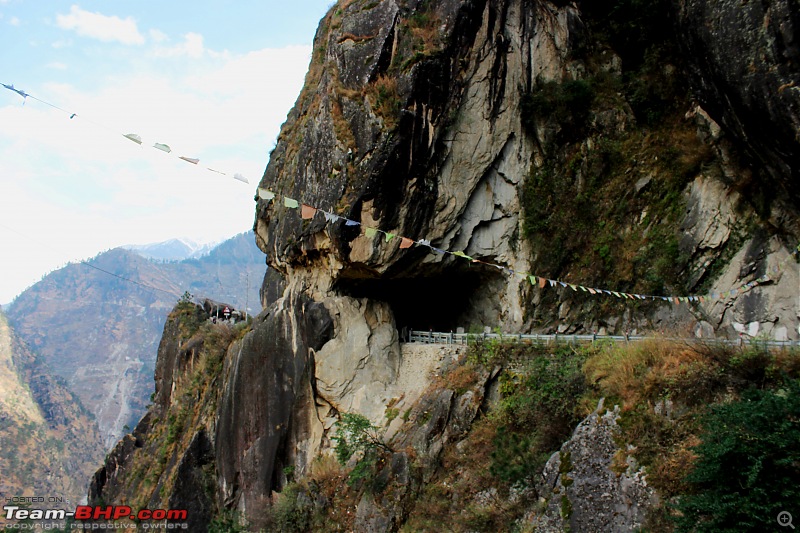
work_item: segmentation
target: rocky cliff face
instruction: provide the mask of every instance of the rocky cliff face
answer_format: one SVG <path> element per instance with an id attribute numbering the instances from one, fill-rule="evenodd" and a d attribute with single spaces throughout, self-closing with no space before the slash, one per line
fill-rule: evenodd
<path id="1" fill-rule="evenodd" d="M 800 13 L 792 2 L 752 3 L 742 5 L 734 2 L 716 1 L 686 1 L 676 5 L 678 23 L 689 63 L 692 86 L 703 108 L 733 136 L 755 166 L 764 168 L 762 177 L 769 177 L 768 181 L 750 185 L 756 189 L 772 189 L 762 194 L 774 195 L 783 205 L 797 205 L 798 194 L 797 181 L 800 158 L 797 135 L 800 124 L 800 93 L 796 77 L 800 52 L 796 34 L 800 25 Z M 713 24 L 697 24 L 697 20 L 710 20 Z"/>
<path id="2" fill-rule="evenodd" d="M 379 428 L 388 425 L 393 456 L 378 466 L 379 478 L 399 492 L 360 493 L 357 502 L 323 488 L 304 491 L 305 507 L 325 508 L 334 500 L 357 515 L 342 522 L 367 531 L 397 530 L 410 516 L 408 494 L 419 494 L 444 459 L 466 470 L 461 453 L 477 453 L 482 445 L 463 440 L 481 414 L 499 400 L 491 368 L 445 387 L 430 373 L 411 377 L 409 351 L 398 342 L 401 328 L 497 327 L 506 331 L 663 332 L 706 337 L 746 335 L 797 339 L 796 207 L 792 199 L 798 140 L 792 131 L 798 96 L 791 86 L 798 68 L 793 58 L 795 9 L 788 2 L 736 11 L 732 2 L 591 3 L 488 1 L 343 1 L 333 6 L 320 25 L 305 86 L 283 128 L 260 187 L 361 223 L 361 228 L 317 215 L 308 221 L 283 203 L 257 197 L 255 233 L 271 267 L 262 287 L 263 312 L 243 339 L 229 347 L 215 393 L 219 406 L 185 442 L 207 439 L 214 458 L 217 509 L 236 509 L 254 523 L 271 492 L 323 468 L 314 461 L 333 448 L 334 425 L 343 413 L 360 413 Z M 544 472 L 552 488 L 560 483 L 571 509 L 559 519 L 547 500 L 539 518 L 541 527 L 562 527 L 565 515 L 576 529 L 630 530 L 642 522 L 642 509 L 656 499 L 633 468 L 624 479 L 608 476 L 608 458 L 618 452 L 611 442 L 614 413 L 598 413 L 584 423 Z M 187 374 L 157 371 L 159 405 L 167 409 L 166 396 Z M 591 484 L 611 491 L 608 496 L 591 491 L 608 516 L 595 518 L 580 502 Z M 119 481 L 99 483 L 93 497 L 124 494 Z M 671 298 L 645 299 L 597 295 L 595 288 Z M 586 454 L 585 435 L 601 436 L 605 447 L 592 457 Z M 499 497 L 488 489 L 467 502 L 484 509 Z M 176 361 L 192 350 L 184 338 L 163 358 Z M 566 282 L 533 286 L 519 272 Z M 406 248 L 388 234 L 431 242 Z M 758 62 L 740 84 L 743 63 Z M 741 50 L 729 62 L 729 40 Z M 456 512 L 455 495 L 442 512 Z M 476 263 L 441 251 L 462 252 Z"/>
<path id="3" fill-rule="evenodd" d="M 35 496 L 62 498 L 60 508 L 73 509 L 85 496 L 87 476 L 101 463 L 103 454 L 96 423 L 71 391 L 50 372 L 42 358 L 35 355 L 20 340 L 9 325 L 5 315 L 0 314 L 0 424 L 2 430 L 2 445 L 0 449 L 0 488 L 5 499 Z"/>
<path id="4" fill-rule="evenodd" d="M 611 309 L 565 290 L 553 296 L 504 271 L 418 246 L 404 250 L 380 233 L 371 236 L 341 221 L 329 225 L 320 214 L 308 223 L 281 204 L 258 200 L 255 229 L 259 243 L 289 291 L 310 290 L 318 297 L 369 297 L 388 303 L 396 325 L 446 329 L 479 325 L 511 330 L 605 330 L 686 329 L 724 337 L 742 329 L 779 338 L 796 337 L 796 305 L 783 297 L 796 282 L 794 269 L 780 269 L 794 250 L 796 212 L 791 197 L 791 156 L 798 149 L 791 118 L 799 96 L 791 87 L 793 10 L 788 7 L 734 14 L 729 4 L 665 6 L 660 26 L 676 25 L 689 52 L 657 55 L 658 47 L 676 48 L 677 42 L 656 42 L 651 66 L 616 42 L 600 41 L 591 30 L 600 24 L 575 6 L 546 3 L 348 3 L 339 4 L 320 24 L 307 83 L 280 136 L 261 186 L 393 234 L 431 241 L 434 246 L 514 270 L 612 290 L 661 295 L 722 295 L 697 305 L 658 304 L 632 313 L 628 305 Z M 553 218 L 533 208 L 522 192 L 536 183 L 538 172 L 555 167 L 556 186 L 570 197 L 588 196 L 594 204 L 613 203 L 606 209 L 576 206 L 577 220 L 552 220 L 538 240 L 524 237 L 531 232 L 522 214 Z M 531 105 L 553 85 L 564 88 L 573 80 L 591 82 L 594 94 L 581 117 L 531 112 Z M 675 264 L 665 283 L 645 284 L 647 261 Z M 677 91 L 658 100 L 659 85 L 684 87 L 690 80 L 700 106 Z M 540 184 L 531 194 L 566 208 L 567 201 Z M 609 235 L 580 225 L 597 226 L 621 218 Z M 712 20 L 721 26 L 710 32 L 689 21 Z M 744 60 L 760 65 L 739 83 Z M 607 31 L 641 31 L 650 29 L 620 23 Z M 725 59 L 731 47 L 747 50 L 730 63 Z M 638 84 L 602 81 L 640 75 Z M 550 261 L 551 248 L 565 249 L 566 256 Z M 768 274 L 757 286 L 730 292 Z M 651 130 L 665 130 L 664 123 L 673 128 L 660 139 Z M 773 71 L 771 81 L 758 75 L 759 69 Z M 656 204 L 670 196 L 669 212 Z M 649 250 L 675 248 L 672 256 Z M 593 272 L 590 262 L 610 264 Z M 557 106 L 558 95 L 543 103 Z M 772 162 L 763 168 L 758 157 Z"/>

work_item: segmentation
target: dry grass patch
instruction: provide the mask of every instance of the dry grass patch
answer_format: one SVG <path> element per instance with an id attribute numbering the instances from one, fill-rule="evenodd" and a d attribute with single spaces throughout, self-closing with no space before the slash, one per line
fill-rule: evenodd
<path id="1" fill-rule="evenodd" d="M 393 77 L 384 75 L 379 75 L 376 80 L 366 86 L 365 93 L 375 114 L 382 118 L 386 129 L 391 130 L 397 125 L 402 106 L 398 89 L 397 79 Z"/>

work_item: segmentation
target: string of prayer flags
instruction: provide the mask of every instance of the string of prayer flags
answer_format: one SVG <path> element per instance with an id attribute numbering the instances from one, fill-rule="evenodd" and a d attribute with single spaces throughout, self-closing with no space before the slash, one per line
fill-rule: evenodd
<path id="1" fill-rule="evenodd" d="M 69 111 L 58 106 L 29 94 L 19 89 L 15 88 L 13 84 L 9 85 L 2 82 L 3 87 L 16 93 L 23 97 L 23 105 L 28 97 L 49 106 L 66 114 L 71 121 L 79 114 Z M 152 145 L 153 148 L 168 154 L 172 154 L 172 149 L 168 144 L 157 142 Z M 134 133 L 120 134 L 127 139 L 141 146 L 143 143 L 141 136 Z M 199 159 L 193 157 L 179 156 L 175 156 L 186 162 L 196 165 L 199 163 Z M 233 178 L 244 183 L 249 183 L 246 177 L 241 174 L 237 173 L 232 175 Z M 206 170 L 219 174 L 227 176 L 228 174 L 206 166 Z M 94 124 L 106 128 L 102 124 Z"/>
<path id="2" fill-rule="evenodd" d="M 767 274 L 722 294 L 713 292 L 706 296 L 656 296 L 614 291 L 575 284 L 560 280 L 553 280 L 525 272 L 519 272 L 502 265 L 484 261 L 470 256 L 463 251 L 450 251 L 432 246 L 431 241 L 427 239 L 416 240 L 372 227 L 365 226 L 359 222 L 333 214 L 306 204 L 302 204 L 301 217 L 305 219 L 313 218 L 318 210 L 325 215 L 326 222 L 332 223 L 344 218 L 346 226 L 363 226 L 365 236 L 370 237 L 375 237 L 379 231 L 384 234 L 384 238 L 387 243 L 396 237 L 400 239 L 399 249 L 409 249 L 415 244 L 428 247 L 431 251 L 441 255 L 447 254 L 463 258 L 475 263 L 479 263 L 494 267 L 511 275 L 515 275 L 521 280 L 528 281 L 534 286 L 544 289 L 548 286 L 555 287 L 569 288 L 576 292 L 582 292 L 594 295 L 606 295 L 625 300 L 658 300 L 677 304 L 693 302 L 705 302 L 707 298 L 714 299 L 729 296 L 734 296 L 771 279 Z M 800 251 L 800 244 L 797 249 L 792 252 L 781 264 L 771 267 L 772 272 L 779 272 L 783 267 L 783 263 L 795 257 Z M 276 195 L 272 192 L 265 189 L 259 188 L 259 197 L 266 200 L 272 200 Z M 297 209 L 298 201 L 284 196 L 284 206 Z"/>
<path id="3" fill-rule="evenodd" d="M 13 84 L 9 85 L 3 83 L 2 85 L 7 89 L 12 91 L 18 94 L 23 97 L 23 106 L 25 100 L 29 95 L 22 90 L 20 89 L 15 88 Z"/>
<path id="4" fill-rule="evenodd" d="M 313 219 L 317 211 L 316 208 L 311 207 L 306 204 L 301 204 L 301 218 L 306 219 Z"/>
<path id="5" fill-rule="evenodd" d="M 322 211 L 327 222 L 332 223 L 344 218 L 346 226 L 363 226 L 365 235 L 373 238 L 379 231 L 384 234 L 384 238 L 387 243 L 396 237 L 400 238 L 399 249 L 409 249 L 415 244 L 428 247 L 431 251 L 441 255 L 447 254 L 463 258 L 475 263 L 480 263 L 491 266 L 509 274 L 518 276 L 522 280 L 528 280 L 534 286 L 538 285 L 543 290 L 548 284 L 552 287 L 570 288 L 575 292 L 586 292 L 592 295 L 606 295 L 627 300 L 658 300 L 677 304 L 695 302 L 704 302 L 708 299 L 714 300 L 722 298 L 735 297 L 773 279 L 768 273 L 721 293 L 715 291 L 703 296 L 655 296 L 620 292 L 588 287 L 559 280 L 548 279 L 528 273 L 517 272 L 505 266 L 472 258 L 463 251 L 450 251 L 432 246 L 431 241 L 427 239 L 416 240 L 372 227 L 364 226 L 359 222 L 335 215 L 303 203 L 299 215 L 304 219 L 312 219 L 318 211 Z M 3 87 L 16 93 L 23 98 L 23 106 L 28 97 L 61 111 L 72 120 L 77 115 L 27 93 L 3 82 Z M 784 260 L 769 267 L 768 272 L 772 274 L 780 274 L 789 260 L 795 260 L 800 251 L 800 243 Z M 209 171 L 233 178 L 244 183 L 249 183 L 246 177 L 240 173 L 230 174 L 208 167 L 204 167 Z M 276 198 L 276 193 L 263 188 L 258 188 L 258 198 L 270 202 Z M 293 209 L 300 207 L 300 203 L 295 199 L 283 196 L 284 206 Z M 141 146 L 143 142 L 141 137 L 134 133 L 125 133 L 125 138 Z M 156 142 L 152 147 L 168 154 L 173 153 L 169 145 Z M 174 155 L 182 160 L 195 165 L 199 164 L 199 158 Z"/>

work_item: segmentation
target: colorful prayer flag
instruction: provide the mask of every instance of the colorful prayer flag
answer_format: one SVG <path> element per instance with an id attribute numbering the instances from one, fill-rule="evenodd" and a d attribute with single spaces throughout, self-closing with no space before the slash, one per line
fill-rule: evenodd
<path id="1" fill-rule="evenodd" d="M 312 219 L 315 215 L 317 211 L 314 207 L 309 206 L 305 204 L 302 204 L 301 211 L 301 217 L 304 219 Z"/>
<path id="2" fill-rule="evenodd" d="M 284 203 L 285 207 L 295 209 L 299 207 L 299 204 L 297 200 L 288 197 L 284 197 Z"/>
<path id="3" fill-rule="evenodd" d="M 136 134 L 130 133 L 128 134 L 124 134 L 123 136 L 128 139 L 140 145 L 142 144 L 142 140 L 140 136 Z"/>
<path id="4" fill-rule="evenodd" d="M 179 158 L 185 161 L 196 165 L 197 164 L 199 163 L 199 159 L 195 158 L 192 158 L 183 156 L 179 156 Z"/>
<path id="5" fill-rule="evenodd" d="M 161 143 L 155 143 L 152 147 L 170 154 L 171 149 L 168 145 Z"/>
<path id="6" fill-rule="evenodd" d="M 410 238 L 402 237 L 401 240 L 400 249 L 405 249 L 409 248 L 413 245 L 414 241 Z"/>
<path id="7" fill-rule="evenodd" d="M 271 191 L 267 190 L 268 189 L 259 188 L 258 190 L 258 194 L 261 199 L 268 201 L 274 199 L 275 195 L 276 194 Z"/>

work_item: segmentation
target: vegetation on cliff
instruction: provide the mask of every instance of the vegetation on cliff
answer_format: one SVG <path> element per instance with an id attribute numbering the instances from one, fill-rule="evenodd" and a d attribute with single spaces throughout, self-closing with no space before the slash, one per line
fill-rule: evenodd
<path id="1" fill-rule="evenodd" d="M 396 343 L 399 311 L 432 313 L 419 293 L 433 293 L 449 307 L 458 307 L 436 283 L 455 289 L 480 320 L 505 319 L 535 329 L 574 328 L 658 320 L 654 302 L 595 300 L 562 312 L 575 296 L 509 282 L 519 267 L 556 278 L 640 293 L 684 293 L 712 283 L 742 246 L 734 222 L 718 231 L 708 253 L 680 228 L 687 218 L 687 188 L 709 178 L 718 186 L 738 162 L 725 153 L 714 122 L 686 95 L 685 70 L 668 25 L 670 1 L 612 0 L 594 3 L 581 14 L 576 3 L 341 2 L 333 6 L 319 28 L 307 83 L 281 134 L 262 183 L 282 194 L 313 194 L 316 203 L 383 229 L 417 230 L 451 251 L 476 247 L 484 259 L 503 263 L 493 277 L 479 275 L 465 288 L 445 253 L 438 259 L 421 246 L 394 256 L 354 248 L 362 227 L 299 217 L 273 202 L 258 200 L 257 237 L 275 269 L 265 291 L 269 305 L 240 343 L 215 351 L 207 371 L 197 374 L 218 331 L 179 307 L 165 338 L 174 340 L 157 375 L 156 406 L 127 442 L 148 452 L 116 455 L 123 464 L 140 461 L 134 480 L 150 469 L 146 454 L 161 459 L 140 501 L 174 504 L 186 501 L 191 487 L 201 500 L 198 522 L 216 531 L 431 531 L 446 526 L 453 531 L 530 531 L 540 526 L 558 530 L 597 519 L 589 530 L 647 529 L 661 531 L 720 525 L 746 526 L 771 524 L 775 509 L 796 495 L 765 481 L 781 464 L 796 474 L 796 456 L 787 439 L 797 432 L 798 353 L 753 346 L 723 346 L 656 341 L 625 345 L 475 343 L 465 358 L 441 356 L 436 375 L 416 376 L 412 395 L 395 389 L 406 361 Z M 124 469 L 101 493 L 117 499 L 133 492 Z M 743 198 L 735 223 L 744 226 L 763 213 Z M 760 258 L 732 277 L 751 280 L 769 262 Z M 727 324 L 699 324 L 710 329 L 734 328 L 724 301 Z M 747 254 L 768 255 L 767 247 L 756 241 Z M 747 457 L 729 453 L 731 445 L 747 447 Z M 746 431 L 754 419 L 764 438 Z M 535 52 L 513 38 L 531 39 Z M 530 73 L 548 61 L 538 80 Z M 736 492 L 736 484 L 754 489 L 746 494 Z M 236 341 L 226 333 L 218 346 Z M 459 263 L 475 271 L 487 265 Z M 747 475 L 730 478 L 735 467 Z"/>
<path id="2" fill-rule="evenodd" d="M 398 476 L 398 454 L 377 446 L 369 450 L 376 455 L 369 462 L 353 461 L 343 467 L 330 456 L 317 459 L 310 474 L 288 484 L 253 526 L 268 531 L 347 531 L 364 524 L 364 501 L 389 514 L 390 530 L 430 531 L 446 520 L 450 531 L 528 531 L 548 503 L 540 499 L 536 486 L 546 461 L 568 439 L 576 424 L 604 398 L 606 406 L 620 405 L 618 452 L 610 468 L 621 475 L 633 464 L 641 465 L 648 484 L 656 488 L 662 504 L 649 511 L 647 531 L 710 531 L 717 527 L 768 527 L 780 509 L 789 508 L 797 493 L 789 480 L 798 474 L 796 451 L 790 443 L 799 430 L 797 406 L 800 399 L 800 355 L 795 351 L 772 351 L 760 346 L 732 347 L 675 344 L 666 340 L 626 345 L 534 345 L 511 342 L 475 343 L 464 361 L 431 386 L 463 394 L 480 383 L 480 374 L 488 369 L 500 369 L 494 379 L 498 393 L 496 400 L 481 403 L 481 415 L 457 438 L 447 443 L 437 456 L 426 458 L 414 447 L 395 450 L 411 461 L 407 473 Z M 429 420 L 422 414 L 410 417 L 404 431 L 412 433 Z M 568 487 L 572 465 L 568 457 L 561 457 L 562 484 Z M 562 498 L 559 504 L 568 519 L 571 501 Z M 786 484 L 772 482 L 779 469 Z"/>
<path id="3" fill-rule="evenodd" d="M 713 143 L 698 136 L 698 125 L 684 115 L 693 107 L 687 77 L 670 22 L 670 2 L 614 1 L 584 3 L 587 33 L 572 51 L 571 60 L 583 66 L 574 77 L 558 81 L 537 81 L 532 91 L 525 96 L 522 108 L 524 126 L 541 150 L 541 162 L 533 165 L 521 191 L 523 210 L 523 236 L 530 242 L 536 272 L 549 277 L 645 294 L 686 294 L 699 289 L 721 270 L 717 264 L 701 281 L 692 275 L 691 255 L 679 246 L 686 201 L 685 188 L 700 172 L 721 177 L 723 161 Z M 550 309 L 559 303 L 553 293 L 543 295 L 542 305 L 534 311 L 536 323 L 544 326 L 550 319 Z M 599 317 L 620 314 L 623 308 L 608 300 L 590 311 Z"/>
<path id="4" fill-rule="evenodd" d="M 102 449 L 96 422 L 62 380 L 54 376 L 41 357 L 35 354 L 17 337 L 4 315 L 0 312 L 0 490 L 4 498 L 37 496 L 57 498 L 58 507 L 68 509 L 81 500 L 85 493 L 88 478 L 102 460 Z"/>
<path id="5" fill-rule="evenodd" d="M 212 515 L 225 513 L 215 505 L 217 478 L 211 451 L 205 449 L 209 434 L 213 434 L 213 424 L 221 392 L 222 365 L 228 348 L 248 330 L 248 323 L 233 325 L 226 321 L 212 322 L 202 308 L 183 298 L 168 317 L 160 355 L 163 360 L 177 355 L 176 366 L 169 375 L 163 376 L 166 388 L 160 388 L 150 397 L 153 402 L 142 420 L 130 434 L 125 436 L 111 453 L 109 461 L 124 465 L 124 472 L 101 470 L 95 476 L 90 493 L 95 502 L 115 501 L 137 509 L 176 507 L 176 496 L 189 489 L 193 508 L 190 525 L 207 524 Z M 171 348 L 178 352 L 170 355 Z"/>

